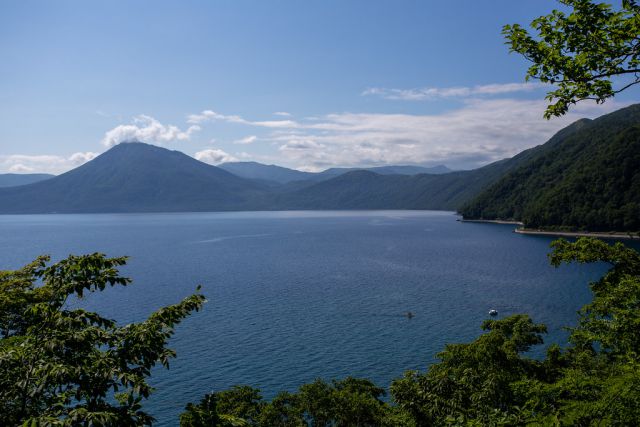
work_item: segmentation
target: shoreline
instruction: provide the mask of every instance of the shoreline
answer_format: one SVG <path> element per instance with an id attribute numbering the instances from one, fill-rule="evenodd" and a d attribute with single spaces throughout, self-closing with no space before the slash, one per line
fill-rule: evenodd
<path id="1" fill-rule="evenodd" d="M 535 229 L 525 228 L 523 223 L 519 221 L 509 220 L 467 219 L 460 218 L 456 220 L 460 222 L 497 224 L 510 225 L 514 225 L 518 226 L 512 232 L 525 235 L 531 235 L 563 237 L 592 237 L 606 239 L 629 240 L 635 241 L 640 240 L 640 233 L 636 233 L 613 231 L 609 232 L 571 231 L 557 231 L 541 229 Z"/>
<path id="2" fill-rule="evenodd" d="M 510 220 L 495 220 L 473 219 L 458 219 L 459 222 L 480 223 L 504 224 L 509 225 L 517 225 L 521 226 L 525 225 L 522 222 Z"/>
<path id="3" fill-rule="evenodd" d="M 568 237 L 593 237 L 607 239 L 640 240 L 640 235 L 622 232 L 589 232 L 587 231 L 581 232 L 554 231 L 522 228 L 517 228 L 513 231 L 518 234 L 531 235 L 551 236 Z"/>

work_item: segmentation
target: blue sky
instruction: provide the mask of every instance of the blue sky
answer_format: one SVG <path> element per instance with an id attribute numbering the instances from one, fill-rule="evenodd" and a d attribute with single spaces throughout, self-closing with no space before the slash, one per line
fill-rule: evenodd
<path id="1" fill-rule="evenodd" d="M 565 117 L 548 121 L 542 118 L 545 88 L 523 84 L 527 63 L 518 55 L 510 54 L 499 31 L 505 23 L 526 23 L 560 5 L 548 0 L 436 1 L 105 1 L 1 1 L 0 7 L 0 172 L 65 172 L 120 142 L 136 139 L 181 151 L 212 164 L 227 160 L 253 160 L 316 171 L 330 166 L 364 166 L 388 164 L 444 164 L 456 168 L 474 168 L 544 142 L 551 134 L 579 117 L 595 117 L 635 101 L 638 92 L 631 91 L 600 107 L 582 103 Z"/>

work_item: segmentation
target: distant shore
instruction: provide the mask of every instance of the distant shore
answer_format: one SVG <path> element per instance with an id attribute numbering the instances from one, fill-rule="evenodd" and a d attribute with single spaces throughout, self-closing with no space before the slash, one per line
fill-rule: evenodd
<path id="1" fill-rule="evenodd" d="M 530 229 L 520 227 L 515 229 L 514 232 L 519 234 L 534 235 L 569 237 L 593 237 L 607 239 L 640 240 L 640 235 L 626 232 L 587 232 L 589 231 L 579 232 L 553 231 L 546 230 Z"/>
<path id="2" fill-rule="evenodd" d="M 593 237 L 607 239 L 640 240 L 640 235 L 637 233 L 610 231 L 612 232 L 600 232 L 578 231 L 574 232 L 566 231 L 558 231 L 539 229 L 533 229 L 525 228 L 522 222 L 510 220 L 496 220 L 474 219 L 463 219 L 461 218 L 457 220 L 461 222 L 480 223 L 488 223 L 514 225 L 519 226 L 514 229 L 514 233 L 529 235 L 553 236 L 560 237 Z"/>
<path id="3" fill-rule="evenodd" d="M 518 221 L 502 220 L 495 220 L 473 219 L 458 219 L 458 221 L 462 222 L 483 223 L 503 224 L 512 225 L 518 225 L 522 227 L 523 223 Z"/>

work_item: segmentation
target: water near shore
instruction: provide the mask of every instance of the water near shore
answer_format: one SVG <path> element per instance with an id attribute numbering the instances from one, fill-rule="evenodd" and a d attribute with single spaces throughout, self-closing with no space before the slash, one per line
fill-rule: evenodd
<path id="1" fill-rule="evenodd" d="M 152 381 L 158 390 L 146 405 L 162 425 L 174 425 L 186 402 L 199 400 L 203 394 L 235 384 L 259 386 L 268 398 L 281 389 L 293 390 L 317 377 L 333 378 L 351 375 L 370 378 L 385 387 L 406 369 L 424 369 L 447 342 L 469 341 L 480 333 L 479 325 L 492 307 L 502 315 L 525 312 L 550 327 L 548 341 L 562 342 L 566 336 L 559 328 L 574 323 L 576 310 L 591 298 L 587 283 L 604 271 L 604 266 L 566 266 L 556 270 L 548 264 L 546 255 L 551 237 L 514 234 L 512 225 L 460 223 L 452 213 L 411 211 L 367 211 L 359 212 L 285 212 L 111 215 L 58 215 L 0 216 L 0 269 L 16 268 L 47 252 L 56 260 L 72 254 L 100 251 L 112 256 L 132 256 L 124 272 L 134 279 L 134 285 L 91 295 L 79 304 L 126 323 L 143 319 L 158 307 L 180 301 L 201 283 L 210 303 L 179 326 L 171 346 L 179 352 L 169 371 L 156 370 Z M 409 310 L 416 316 L 410 319 L 402 314 Z"/>

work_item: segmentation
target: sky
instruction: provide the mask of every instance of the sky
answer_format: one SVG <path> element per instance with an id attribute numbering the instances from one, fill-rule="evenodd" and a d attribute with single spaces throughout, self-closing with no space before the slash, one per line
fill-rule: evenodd
<path id="1" fill-rule="evenodd" d="M 62 173 L 82 164 L 117 144 L 136 140 L 180 151 L 212 165 L 227 161 L 255 161 L 312 171 L 338 166 L 349 167 L 393 164 L 446 165 L 455 169 L 473 169 L 543 143 L 561 128 L 582 117 L 593 118 L 638 101 L 639 91 L 630 90 L 601 105 L 581 102 L 562 118 L 543 119 L 545 87 L 523 81 L 528 64 L 521 56 L 509 52 L 501 32 L 503 24 L 524 24 L 561 6 L 554 0 L 433 1 L 378 0 L 268 1 L 223 0 L 34 1 L 0 1 L 0 173 Z"/>

